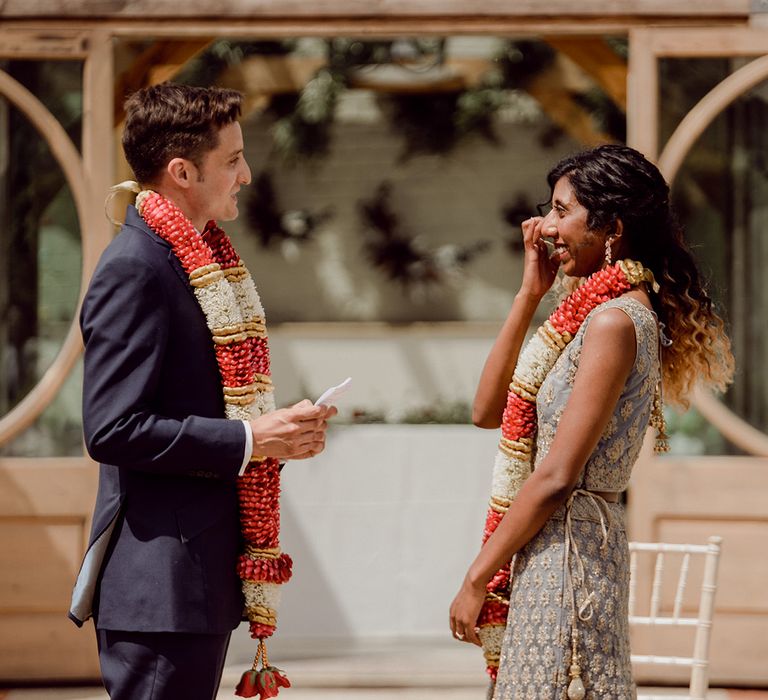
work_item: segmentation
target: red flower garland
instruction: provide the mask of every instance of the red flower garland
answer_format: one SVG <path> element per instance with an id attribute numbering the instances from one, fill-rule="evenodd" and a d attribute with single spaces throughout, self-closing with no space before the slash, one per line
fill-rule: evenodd
<path id="1" fill-rule="evenodd" d="M 150 228 L 169 244 L 190 279 L 214 336 L 216 360 L 220 371 L 226 406 L 249 406 L 260 389 L 271 391 L 269 350 L 263 318 L 244 319 L 238 328 L 213 328 L 206 305 L 210 300 L 202 296 L 201 288 L 219 281 L 221 275 L 233 285 L 250 277 L 226 234 L 211 220 L 201 235 L 178 207 L 156 192 L 143 191 L 137 199 L 137 209 Z M 241 529 L 245 546 L 236 566 L 243 584 L 252 638 L 260 640 L 252 670 L 244 673 L 235 693 L 241 696 L 267 698 L 276 696 L 280 687 L 289 687 L 290 683 L 277 669 L 268 665 L 264 640 L 275 632 L 276 613 L 275 605 L 266 605 L 265 587 L 284 583 L 291 578 L 292 561 L 288 555 L 279 551 L 279 528 L 280 467 L 276 458 L 252 459 L 237 483 Z M 238 304 L 237 294 L 224 303 Z M 250 605 L 252 596 L 258 597 L 258 603 Z M 256 305 L 261 306 L 253 288 Z M 257 668 L 263 658 L 263 668 Z"/>

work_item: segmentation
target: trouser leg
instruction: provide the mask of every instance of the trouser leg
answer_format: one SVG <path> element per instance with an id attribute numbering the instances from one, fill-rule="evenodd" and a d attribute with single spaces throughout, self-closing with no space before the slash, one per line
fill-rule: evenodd
<path id="1" fill-rule="evenodd" d="M 230 634 L 218 635 L 175 633 L 155 633 L 96 630 L 103 682 L 112 700 L 214 700 L 222 674 Z"/>

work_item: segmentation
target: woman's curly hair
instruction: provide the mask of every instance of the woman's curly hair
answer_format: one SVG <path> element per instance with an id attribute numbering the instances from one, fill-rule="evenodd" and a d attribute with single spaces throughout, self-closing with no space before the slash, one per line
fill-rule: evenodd
<path id="1" fill-rule="evenodd" d="M 691 389 L 700 382 L 722 392 L 733 379 L 734 360 L 722 318 L 715 312 L 694 258 L 685 241 L 682 229 L 670 206 L 668 186 L 658 169 L 636 150 L 621 145 L 603 145 L 564 159 L 549 172 L 547 179 L 551 191 L 561 177 L 567 177 L 578 201 L 588 212 L 587 225 L 590 230 L 612 233 L 620 220 L 623 226 L 620 250 L 621 256 L 637 260 L 653 272 L 660 287 L 658 294 L 650 293 L 652 304 L 672 344 L 662 348 L 662 369 L 665 399 L 686 408 Z"/>

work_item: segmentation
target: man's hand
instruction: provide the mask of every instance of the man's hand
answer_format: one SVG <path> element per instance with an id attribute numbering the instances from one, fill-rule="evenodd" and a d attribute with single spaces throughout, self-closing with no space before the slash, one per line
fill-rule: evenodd
<path id="1" fill-rule="evenodd" d="M 310 458 L 320 453 L 325 447 L 326 420 L 337 414 L 337 409 L 333 406 L 314 406 L 311 401 L 305 399 L 291 407 L 277 410 L 250 421 L 253 438 L 253 456 L 270 457 L 292 460 Z"/>

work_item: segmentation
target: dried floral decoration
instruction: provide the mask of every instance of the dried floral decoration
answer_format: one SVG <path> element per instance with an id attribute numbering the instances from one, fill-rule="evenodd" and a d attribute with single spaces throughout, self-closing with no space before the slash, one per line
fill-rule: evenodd
<path id="1" fill-rule="evenodd" d="M 285 258 L 291 260 L 297 257 L 300 247 L 313 241 L 317 228 L 333 217 L 333 208 L 329 206 L 314 213 L 304 209 L 281 210 L 276 191 L 273 177 L 269 171 L 262 171 L 254 180 L 246 201 L 246 215 L 249 226 L 257 236 L 263 249 L 278 248 Z"/>
<path id="2" fill-rule="evenodd" d="M 446 244 L 433 249 L 426 249 L 417 238 L 404 231 L 400 218 L 391 205 L 392 185 L 387 181 L 380 183 L 373 198 L 359 202 L 360 215 L 365 227 L 364 249 L 372 265 L 384 273 L 388 279 L 399 282 L 405 289 L 420 285 L 443 284 L 458 276 L 467 265 L 479 255 L 490 248 L 490 241 L 482 240 L 463 245 Z"/>

